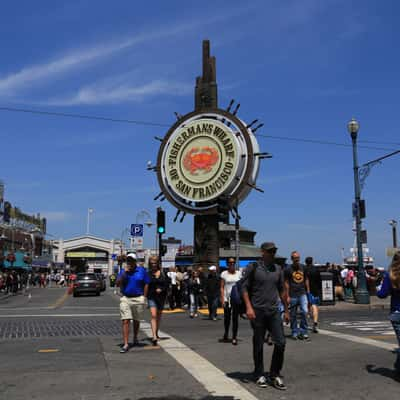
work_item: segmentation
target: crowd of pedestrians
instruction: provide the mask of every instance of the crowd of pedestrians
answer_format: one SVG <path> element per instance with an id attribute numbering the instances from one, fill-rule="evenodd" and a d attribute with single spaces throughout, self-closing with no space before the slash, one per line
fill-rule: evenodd
<path id="1" fill-rule="evenodd" d="M 255 383 L 262 388 L 270 385 L 280 390 L 286 389 L 281 372 L 283 368 L 286 343 L 284 332 L 284 322 L 290 326 L 290 339 L 297 341 L 310 341 L 309 331 L 318 334 L 322 284 L 321 271 L 331 271 L 337 299 L 345 300 L 346 290 L 353 290 L 356 285 L 356 275 L 352 268 L 328 264 L 323 268 L 315 266 L 312 257 L 306 257 L 303 264 L 299 251 L 292 251 L 290 265 L 278 265 L 275 260 L 277 248 L 273 242 L 266 242 L 261 245 L 261 258 L 244 269 L 244 273 L 236 269 L 236 262 L 234 258 L 227 259 L 227 268 L 221 274 L 217 266 L 182 269 L 173 267 L 166 272 L 160 267 L 159 258 L 154 256 L 150 258 L 148 271 L 137 265 L 136 255 L 132 253 L 127 255 L 127 266 L 118 274 L 117 283 L 121 290 L 120 309 L 124 342 L 120 350 L 122 354 L 129 350 L 129 326 L 132 319 L 134 330 L 134 346 L 138 345 L 138 333 L 141 319 L 146 308 L 150 309 L 152 336 L 152 343 L 155 347 L 160 339 L 159 331 L 165 304 L 169 305 L 170 310 L 181 307 L 188 310 L 188 317 L 193 318 L 199 317 L 199 309 L 208 309 L 208 318 L 212 321 L 217 321 L 217 309 L 222 306 L 224 323 L 221 342 L 232 343 L 235 347 L 238 343 L 239 320 L 241 316 L 249 320 L 253 331 L 253 355 Z M 381 297 L 392 296 L 392 311 L 390 319 L 400 343 L 400 253 L 393 262 L 389 273 L 383 276 L 383 284 L 376 294 Z M 267 374 L 264 369 L 264 343 L 273 346 L 270 369 Z M 396 367 L 400 371 L 400 353 L 397 354 Z M 381 282 L 376 275 L 376 285 Z M 239 292 L 240 302 L 236 299 Z"/>
<path id="2" fill-rule="evenodd" d="M 70 283 L 73 278 L 73 274 L 63 272 L 63 271 L 50 273 L 21 270 L 19 269 L 11 269 L 0 272 L 0 294 L 12 294 L 17 295 L 32 287 L 44 288 L 54 286 L 66 287 Z"/>

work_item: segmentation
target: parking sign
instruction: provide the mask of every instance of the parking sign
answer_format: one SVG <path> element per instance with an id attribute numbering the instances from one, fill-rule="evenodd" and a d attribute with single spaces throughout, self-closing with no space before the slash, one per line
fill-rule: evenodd
<path id="1" fill-rule="evenodd" d="M 143 235 L 143 224 L 131 224 L 131 236 L 134 237 L 142 237 Z"/>

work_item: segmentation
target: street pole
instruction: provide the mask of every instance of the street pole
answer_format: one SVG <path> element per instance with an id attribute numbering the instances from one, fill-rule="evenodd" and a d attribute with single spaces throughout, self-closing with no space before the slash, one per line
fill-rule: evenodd
<path id="1" fill-rule="evenodd" d="M 93 210 L 92 208 L 88 208 L 87 219 L 87 229 L 86 234 L 89 235 L 90 231 L 90 216 L 92 212 L 93 214 Z"/>
<path id="2" fill-rule="evenodd" d="M 392 220 L 388 223 L 392 226 L 392 232 L 393 244 L 393 248 L 396 249 L 397 247 L 397 222 L 396 220 Z"/>
<path id="3" fill-rule="evenodd" d="M 356 230 L 357 252 L 357 287 L 355 293 L 355 301 L 359 304 L 369 304 L 370 302 L 369 294 L 367 289 L 366 278 L 364 268 L 363 251 L 361 237 L 360 195 L 361 192 L 360 187 L 360 182 L 358 161 L 357 152 L 357 136 L 359 128 L 359 123 L 353 119 L 348 124 L 348 129 L 352 139 L 353 155 L 354 188 L 355 190 L 355 207 Z"/>
<path id="4" fill-rule="evenodd" d="M 238 211 L 238 201 L 236 202 L 235 217 L 235 250 L 236 266 L 236 270 L 239 271 L 240 269 L 240 223 Z"/>

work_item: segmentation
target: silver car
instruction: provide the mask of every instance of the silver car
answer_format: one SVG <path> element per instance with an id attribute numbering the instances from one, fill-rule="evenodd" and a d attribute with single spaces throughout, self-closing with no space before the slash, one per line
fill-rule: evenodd
<path id="1" fill-rule="evenodd" d="M 77 297 L 82 294 L 94 294 L 99 297 L 101 290 L 101 283 L 96 274 L 92 273 L 79 273 L 74 284 L 73 291 L 73 297 Z"/>

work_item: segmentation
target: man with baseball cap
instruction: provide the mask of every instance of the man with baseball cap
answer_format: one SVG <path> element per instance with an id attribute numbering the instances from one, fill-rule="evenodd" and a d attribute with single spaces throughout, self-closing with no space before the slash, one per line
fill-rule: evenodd
<path id="1" fill-rule="evenodd" d="M 283 365 L 285 346 L 286 345 L 281 314 L 279 309 L 280 299 L 284 305 L 284 315 L 287 322 L 289 321 L 289 317 L 287 301 L 287 295 L 284 283 L 284 277 L 282 268 L 274 262 L 274 260 L 277 248 L 273 242 L 266 242 L 261 245 L 261 258 L 255 263 L 250 264 L 246 269 L 242 285 L 242 293 L 244 301 L 246 305 L 246 314 L 251 323 L 253 330 L 253 356 L 255 368 L 254 372 L 257 385 L 264 388 L 269 384 L 274 387 L 280 390 L 287 389 L 280 374 Z M 266 377 L 264 369 L 263 352 L 265 335 L 267 330 L 270 332 L 274 346 L 270 369 L 268 377 Z"/>
<path id="2" fill-rule="evenodd" d="M 133 345 L 138 345 L 138 336 L 140 324 L 140 320 L 142 319 L 145 306 L 150 279 L 144 267 L 137 266 L 136 254 L 132 253 L 129 253 L 126 258 L 126 268 L 121 270 L 119 274 L 116 282 L 120 289 L 122 296 L 120 300 L 120 314 L 122 322 L 122 327 L 124 344 L 121 348 L 120 353 L 126 353 L 129 349 L 129 331 L 130 321 L 133 320 L 134 327 L 133 338 Z"/>

